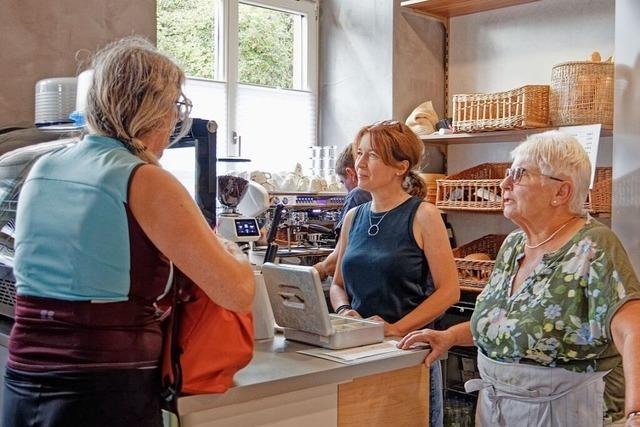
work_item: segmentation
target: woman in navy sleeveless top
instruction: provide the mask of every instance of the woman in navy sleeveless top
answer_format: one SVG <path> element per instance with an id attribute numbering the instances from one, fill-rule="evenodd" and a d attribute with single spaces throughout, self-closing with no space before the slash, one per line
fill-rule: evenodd
<path id="1" fill-rule="evenodd" d="M 460 294 L 455 266 L 445 226 L 438 210 L 431 204 L 422 202 L 426 192 L 425 184 L 413 170 L 422 158 L 423 144 L 406 125 L 393 121 L 384 121 L 361 129 L 354 142 L 359 187 L 372 193 L 372 201 L 351 210 L 345 219 L 342 234 L 345 238 L 339 255 L 335 277 L 330 291 L 332 304 L 338 314 L 384 321 L 385 335 L 399 337 L 430 324 L 458 299 Z M 442 388 L 439 362 L 431 365 L 431 426 L 442 425 Z"/>

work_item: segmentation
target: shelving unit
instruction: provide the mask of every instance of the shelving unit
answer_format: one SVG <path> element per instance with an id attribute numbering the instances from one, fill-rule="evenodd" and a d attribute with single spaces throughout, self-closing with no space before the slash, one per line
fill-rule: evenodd
<path id="1" fill-rule="evenodd" d="M 465 15 L 517 5 L 539 1 L 539 0 L 441 0 L 406 0 L 401 2 L 401 6 L 409 8 L 415 11 L 439 18 L 447 18 Z"/>
<path id="2" fill-rule="evenodd" d="M 548 128 L 539 128 L 516 130 L 495 131 L 471 133 L 459 133 L 440 135 L 433 135 L 422 137 L 422 141 L 427 144 L 443 145 L 462 144 L 492 143 L 499 142 L 511 142 L 524 140 L 527 136 L 551 130 L 557 130 L 557 127 L 550 127 Z M 600 137 L 611 137 L 613 134 L 613 130 L 602 128 Z"/>

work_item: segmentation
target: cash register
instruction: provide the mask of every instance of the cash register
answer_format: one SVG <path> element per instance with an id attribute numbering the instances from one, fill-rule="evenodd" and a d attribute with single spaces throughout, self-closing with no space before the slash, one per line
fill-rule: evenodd
<path id="1" fill-rule="evenodd" d="M 302 342 L 331 349 L 341 349 L 383 342 L 384 337 L 384 327 L 382 323 L 368 320 L 329 314 L 318 273 L 313 267 L 287 264 L 264 263 L 262 270 L 269 298 L 276 323 L 283 328 L 285 339 Z"/>

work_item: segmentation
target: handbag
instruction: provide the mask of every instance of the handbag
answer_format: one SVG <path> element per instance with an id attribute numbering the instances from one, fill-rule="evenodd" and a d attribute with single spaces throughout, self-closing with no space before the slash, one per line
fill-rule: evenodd
<path id="1" fill-rule="evenodd" d="M 215 303 L 183 273 L 174 267 L 174 278 L 171 293 L 171 307 L 166 313 L 164 343 L 162 359 L 162 391 L 163 409 L 177 414 L 177 397 L 186 394 L 222 393 L 232 386 L 234 374 L 248 364 L 253 356 L 254 343 L 252 313 L 241 314 L 228 310 Z"/>

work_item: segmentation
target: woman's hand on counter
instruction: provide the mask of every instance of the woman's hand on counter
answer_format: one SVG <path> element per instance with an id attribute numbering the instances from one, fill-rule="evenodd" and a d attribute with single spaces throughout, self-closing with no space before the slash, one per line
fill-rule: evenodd
<path id="1" fill-rule="evenodd" d="M 384 336 L 390 336 L 401 337 L 403 334 L 396 328 L 394 324 L 391 324 L 387 322 L 379 316 L 375 315 L 368 318 L 366 319 L 378 322 L 385 324 L 384 325 Z"/>
<path id="2" fill-rule="evenodd" d="M 427 356 L 424 363 L 429 366 L 442 355 L 445 353 L 454 345 L 455 341 L 453 334 L 449 331 L 440 331 L 429 329 L 422 329 L 424 330 L 413 331 L 408 334 L 398 343 L 398 347 L 406 350 L 417 344 L 429 344 L 431 348 L 431 352 Z"/>
<path id="3" fill-rule="evenodd" d="M 350 317 L 359 318 L 361 319 L 362 317 L 356 310 L 350 309 L 346 309 L 348 310 L 344 310 L 339 313 L 342 316 L 346 316 Z"/>
<path id="4" fill-rule="evenodd" d="M 248 262 L 246 255 L 242 251 L 238 245 L 238 244 L 220 236 L 215 235 L 218 239 L 222 245 L 226 252 L 233 256 L 238 260 L 244 262 Z"/>

